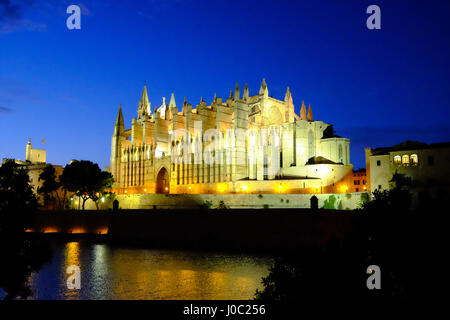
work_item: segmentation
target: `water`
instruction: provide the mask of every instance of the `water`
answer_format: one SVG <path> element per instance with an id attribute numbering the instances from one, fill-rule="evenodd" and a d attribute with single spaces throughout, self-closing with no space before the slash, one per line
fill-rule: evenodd
<path id="1" fill-rule="evenodd" d="M 267 275 L 270 267 L 274 261 L 270 258 L 247 255 L 206 253 L 179 251 L 139 249 L 133 248 L 116 248 L 104 243 L 94 243 L 87 241 L 75 242 L 54 242 L 54 255 L 52 261 L 31 276 L 30 282 L 34 292 L 33 299 L 186 299 L 252 299 L 257 288 L 261 289 L 261 278 Z M 71 265 L 78 265 L 81 270 L 81 290 L 69 290 L 66 283 L 67 279 L 66 268 Z"/>

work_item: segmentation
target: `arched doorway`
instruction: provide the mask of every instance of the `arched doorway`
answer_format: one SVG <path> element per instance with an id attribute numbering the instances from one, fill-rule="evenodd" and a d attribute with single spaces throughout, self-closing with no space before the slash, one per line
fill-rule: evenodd
<path id="1" fill-rule="evenodd" d="M 169 193 L 169 175 L 166 169 L 164 168 L 165 167 L 161 168 L 157 176 L 156 183 L 156 193 Z"/>

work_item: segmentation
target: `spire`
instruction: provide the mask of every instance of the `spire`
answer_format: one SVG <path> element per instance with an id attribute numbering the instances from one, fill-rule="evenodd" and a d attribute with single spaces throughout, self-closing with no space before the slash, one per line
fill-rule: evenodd
<path id="1" fill-rule="evenodd" d="M 174 93 L 172 93 L 171 96 L 169 104 L 170 109 L 171 108 L 176 108 L 176 104 L 175 100 Z"/>
<path id="2" fill-rule="evenodd" d="M 248 84 L 245 84 L 244 92 L 243 97 L 243 99 L 248 99 L 249 97 L 249 93 Z"/>
<path id="3" fill-rule="evenodd" d="M 238 82 L 236 82 L 235 92 L 235 96 L 234 94 L 236 100 L 239 99 L 240 99 L 240 92 Z"/>
<path id="4" fill-rule="evenodd" d="M 287 89 L 285 96 L 285 101 L 289 101 L 290 97 L 291 99 L 291 94 L 290 89 L 288 86 Z"/>
<path id="5" fill-rule="evenodd" d="M 235 99 L 233 97 L 233 93 L 231 89 L 230 92 L 229 99 L 233 99 L 231 100 Z"/>
<path id="6" fill-rule="evenodd" d="M 149 101 L 146 85 L 145 84 L 143 90 L 142 95 L 140 101 L 142 103 L 146 105 L 150 102 Z"/>
<path id="7" fill-rule="evenodd" d="M 184 99 L 183 105 L 187 105 L 187 99 L 185 96 Z"/>
<path id="8" fill-rule="evenodd" d="M 265 78 L 263 78 L 261 86 L 259 92 L 259 94 L 263 94 L 266 97 L 268 97 L 268 90 L 267 85 L 265 81 Z"/>
<path id="9" fill-rule="evenodd" d="M 300 113 L 300 120 L 307 120 L 306 111 L 306 107 L 304 103 L 304 101 L 302 101 L 302 103 Z"/>
<path id="10" fill-rule="evenodd" d="M 216 102 L 217 100 L 217 95 L 215 92 L 213 101 Z"/>
<path id="11" fill-rule="evenodd" d="M 311 107 L 311 105 L 309 104 L 307 116 L 307 120 L 309 121 L 313 121 L 313 115 Z"/>
<path id="12" fill-rule="evenodd" d="M 151 114 L 150 102 L 149 102 L 147 90 L 146 85 L 144 85 L 144 86 L 140 101 L 139 102 L 139 107 L 138 112 L 139 118 L 145 114 Z"/>
<path id="13" fill-rule="evenodd" d="M 115 128 L 114 132 L 116 135 L 122 133 L 124 129 L 124 121 L 123 117 L 121 104 L 120 104 L 118 113 L 116 119 L 115 124 Z"/>

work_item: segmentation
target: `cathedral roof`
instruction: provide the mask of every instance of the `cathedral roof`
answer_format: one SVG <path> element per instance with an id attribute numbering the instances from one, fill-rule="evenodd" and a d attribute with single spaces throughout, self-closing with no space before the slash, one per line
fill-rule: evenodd
<path id="1" fill-rule="evenodd" d="M 323 164 L 337 164 L 337 163 L 325 158 L 321 156 L 316 156 L 318 157 L 313 157 L 308 160 L 306 164 L 306 165 Z"/>

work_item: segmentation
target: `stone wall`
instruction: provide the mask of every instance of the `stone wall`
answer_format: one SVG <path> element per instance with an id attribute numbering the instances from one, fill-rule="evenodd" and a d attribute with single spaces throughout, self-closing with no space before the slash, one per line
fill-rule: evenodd
<path id="1" fill-rule="evenodd" d="M 190 208 L 197 208 L 209 202 L 212 208 L 217 208 L 222 200 L 224 205 L 229 208 L 299 208 L 310 208 L 310 198 L 314 195 L 310 194 L 134 194 L 132 195 L 116 195 L 121 209 L 152 209 L 155 205 L 157 209 Z M 319 200 L 319 208 L 350 210 L 358 208 L 360 206 L 362 194 L 366 192 L 360 192 L 356 193 L 328 194 L 315 194 Z M 101 204 L 100 209 L 105 209 L 112 208 L 112 200 Z M 95 209 L 95 205 L 89 200 L 86 204 L 86 209 Z"/>

